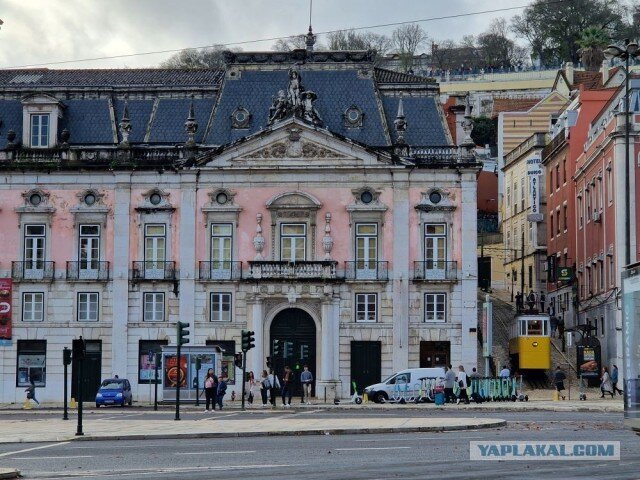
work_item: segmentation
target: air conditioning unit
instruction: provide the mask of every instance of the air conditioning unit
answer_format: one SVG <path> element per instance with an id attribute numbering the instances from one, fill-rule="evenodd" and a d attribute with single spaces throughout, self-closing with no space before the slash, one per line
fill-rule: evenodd
<path id="1" fill-rule="evenodd" d="M 599 212 L 594 212 L 592 218 L 595 223 L 600 223 L 601 221 L 601 213 Z"/>

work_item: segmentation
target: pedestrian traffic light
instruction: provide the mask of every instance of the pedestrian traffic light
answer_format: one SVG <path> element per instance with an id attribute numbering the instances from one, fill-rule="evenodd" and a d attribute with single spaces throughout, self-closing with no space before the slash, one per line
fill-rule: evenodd
<path id="1" fill-rule="evenodd" d="M 245 352 L 255 347 L 254 341 L 255 341 L 254 333 L 253 331 L 249 331 L 243 330 L 241 339 L 242 351 Z"/>
<path id="2" fill-rule="evenodd" d="M 270 370 L 272 366 L 272 357 L 268 356 L 266 358 L 266 365 Z"/>
<path id="3" fill-rule="evenodd" d="M 177 321 L 177 344 L 182 345 L 190 343 L 188 336 L 190 332 L 186 329 L 189 325 L 189 323 Z"/>
<path id="4" fill-rule="evenodd" d="M 273 340 L 273 344 L 272 353 L 274 357 L 278 357 L 280 354 L 280 341 L 278 340 Z"/>
<path id="5" fill-rule="evenodd" d="M 303 359 L 307 359 L 309 356 L 309 345 L 305 344 L 301 345 L 301 358 Z"/>
<path id="6" fill-rule="evenodd" d="M 63 365 L 70 365 L 72 361 L 72 352 L 66 346 L 63 350 Z"/>
<path id="7" fill-rule="evenodd" d="M 195 365 L 196 371 L 200 370 L 201 368 L 202 363 L 202 359 L 200 357 L 196 357 L 195 361 Z"/>
<path id="8" fill-rule="evenodd" d="M 242 368 L 243 362 L 243 354 L 241 353 L 236 353 L 234 356 L 234 363 L 237 368 Z"/>

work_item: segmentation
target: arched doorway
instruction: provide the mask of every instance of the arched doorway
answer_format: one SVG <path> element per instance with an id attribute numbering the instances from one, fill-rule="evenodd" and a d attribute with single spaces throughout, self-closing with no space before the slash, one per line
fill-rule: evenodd
<path id="1" fill-rule="evenodd" d="M 307 364 L 314 377 L 314 383 L 313 394 L 315 394 L 315 382 L 318 373 L 316 369 L 316 328 L 313 318 L 304 310 L 297 308 L 289 308 L 277 313 L 271 324 L 269 353 L 271 357 L 278 376 L 281 377 L 285 366 L 290 366 L 296 374 L 296 382 L 294 390 L 294 396 L 300 396 L 302 392 L 299 377 L 304 365 Z M 276 344 L 278 348 L 278 355 L 273 354 Z"/>

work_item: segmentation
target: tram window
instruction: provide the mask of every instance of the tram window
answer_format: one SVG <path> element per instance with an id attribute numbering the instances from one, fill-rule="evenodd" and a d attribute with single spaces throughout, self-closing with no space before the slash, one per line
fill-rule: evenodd
<path id="1" fill-rule="evenodd" d="M 528 322 L 528 335 L 541 335 L 542 333 L 542 322 L 539 320 L 531 320 L 529 321 Z"/>
<path id="2" fill-rule="evenodd" d="M 526 327 L 526 321 L 520 321 L 520 334 L 521 336 L 525 336 L 527 334 Z"/>
<path id="3" fill-rule="evenodd" d="M 543 330 L 542 333 L 543 336 L 548 336 L 549 334 L 549 323 L 547 320 L 543 320 L 542 323 Z"/>

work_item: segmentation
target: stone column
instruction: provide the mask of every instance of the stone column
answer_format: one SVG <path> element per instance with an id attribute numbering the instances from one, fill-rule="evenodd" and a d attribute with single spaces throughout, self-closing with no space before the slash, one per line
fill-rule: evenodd
<path id="1" fill-rule="evenodd" d="M 198 345 L 195 324 L 195 274 L 196 226 L 196 201 L 195 172 L 182 173 L 181 182 L 181 197 L 177 212 L 179 216 L 178 248 L 179 256 L 178 260 L 179 276 L 179 321 L 190 323 L 190 345 Z"/>
<path id="2" fill-rule="evenodd" d="M 321 342 L 319 355 L 320 361 L 318 372 L 316 372 L 316 397 L 323 400 L 326 399 L 329 403 L 338 396 L 337 385 L 337 377 L 334 376 L 336 361 L 337 350 L 335 348 L 335 339 L 337 326 L 334 322 L 333 307 L 331 296 L 326 296 L 323 300 L 321 306 L 321 330 L 320 334 Z"/>
<path id="3" fill-rule="evenodd" d="M 115 173 L 115 182 L 114 214 L 113 225 L 114 250 L 113 267 L 112 319 L 111 342 L 111 376 L 116 374 L 123 378 L 137 378 L 137 371 L 127 371 L 128 327 L 128 307 L 129 299 L 130 237 L 130 173 Z M 137 363 L 132 363 L 132 369 L 136 368 Z"/>
<path id="4" fill-rule="evenodd" d="M 250 351 L 247 360 L 247 366 L 248 370 L 253 370 L 255 377 L 258 379 L 261 373 L 266 367 L 266 352 L 270 352 L 269 343 L 269 332 L 264 332 L 263 307 L 263 303 L 262 299 L 257 297 L 249 301 L 251 315 L 248 319 L 249 329 L 255 331 L 255 348 Z"/>
<path id="5" fill-rule="evenodd" d="M 393 352 L 392 357 L 393 371 L 399 371 L 409 367 L 408 343 L 409 339 L 409 314 L 408 310 L 410 274 L 409 265 L 409 209 L 408 174 L 404 172 L 394 172 L 393 195 L 393 229 L 392 238 L 384 238 L 385 243 L 392 242 L 393 252 L 391 273 L 393 309 Z"/>

